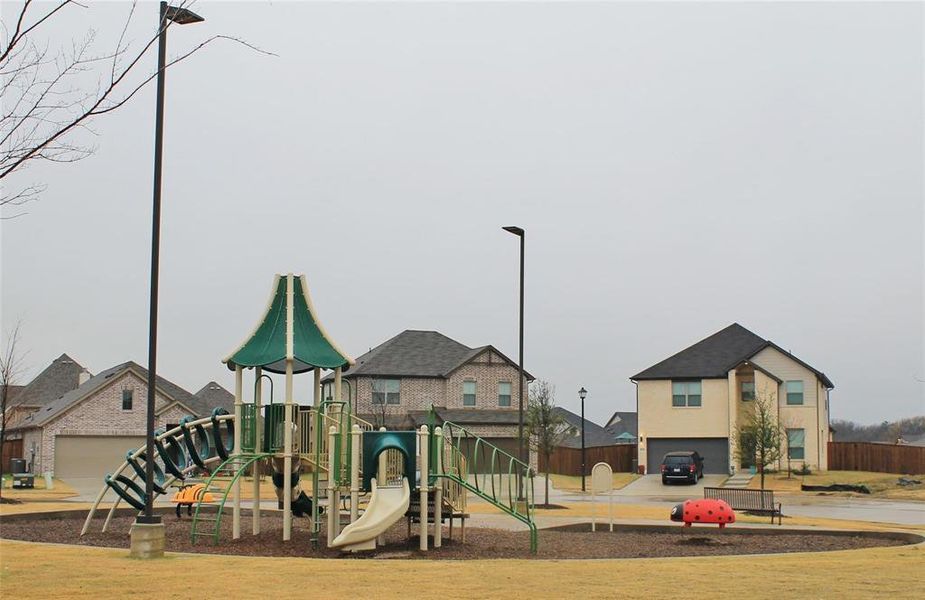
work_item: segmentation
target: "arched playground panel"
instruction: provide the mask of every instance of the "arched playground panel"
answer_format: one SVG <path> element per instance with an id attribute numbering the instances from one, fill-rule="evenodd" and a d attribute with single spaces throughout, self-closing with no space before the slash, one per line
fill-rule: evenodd
<path id="1" fill-rule="evenodd" d="M 380 455 L 389 450 L 396 450 L 402 458 L 402 473 L 414 482 L 416 456 L 417 432 L 413 431 L 369 431 L 362 434 L 362 487 L 364 491 L 371 490 L 371 479 L 376 476 L 378 468 Z"/>

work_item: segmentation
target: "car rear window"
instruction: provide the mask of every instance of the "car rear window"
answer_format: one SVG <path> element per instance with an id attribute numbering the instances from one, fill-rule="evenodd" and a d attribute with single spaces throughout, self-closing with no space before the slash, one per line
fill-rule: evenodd
<path id="1" fill-rule="evenodd" d="M 687 456 L 666 456 L 664 460 L 664 464 L 671 465 L 684 465 L 692 463 L 692 459 Z"/>

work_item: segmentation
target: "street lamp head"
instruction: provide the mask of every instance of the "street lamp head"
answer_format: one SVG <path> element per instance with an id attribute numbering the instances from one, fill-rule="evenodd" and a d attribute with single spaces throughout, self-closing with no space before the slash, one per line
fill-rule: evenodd
<path id="1" fill-rule="evenodd" d="M 181 7 L 168 6 L 165 13 L 166 19 L 175 23 L 181 25 L 203 22 L 205 19 L 189 9 Z"/>
<path id="2" fill-rule="evenodd" d="M 525 233 L 524 229 L 516 226 L 506 226 L 501 229 L 520 237 L 524 237 Z"/>
<path id="3" fill-rule="evenodd" d="M 581 400 L 585 399 L 587 395 L 587 391 L 586 389 L 582 387 L 579 391 L 578 393 Z"/>

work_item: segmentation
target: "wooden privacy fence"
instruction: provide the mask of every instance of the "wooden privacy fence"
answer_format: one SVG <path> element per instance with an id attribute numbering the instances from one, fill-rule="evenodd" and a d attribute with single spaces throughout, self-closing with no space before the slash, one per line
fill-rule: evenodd
<path id="1" fill-rule="evenodd" d="M 598 462 L 605 462 L 609 464 L 614 472 L 632 472 L 637 455 L 637 448 L 635 444 L 619 444 L 608 446 L 586 448 L 586 473 L 590 474 L 591 467 Z M 540 472 L 577 476 L 581 474 L 581 448 L 558 447 L 550 456 L 548 467 L 542 455 L 540 455 L 538 463 Z"/>
<path id="2" fill-rule="evenodd" d="M 24 458 L 23 453 L 23 441 L 21 438 L 16 440 L 5 440 L 2 449 L 2 455 L 0 455 L 0 461 L 2 461 L 2 469 L 4 473 L 11 473 L 11 464 L 10 462 L 12 458 Z"/>
<path id="3" fill-rule="evenodd" d="M 828 470 L 866 471 L 903 474 L 925 474 L 925 447 L 861 442 L 828 442 Z"/>

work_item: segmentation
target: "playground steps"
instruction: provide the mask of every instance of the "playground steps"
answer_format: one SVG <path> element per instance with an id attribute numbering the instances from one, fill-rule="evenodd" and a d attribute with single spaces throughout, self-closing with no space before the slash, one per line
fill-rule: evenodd
<path id="1" fill-rule="evenodd" d="M 215 469 L 205 484 L 205 490 L 210 493 L 212 497 L 211 501 L 207 501 L 204 493 L 196 506 L 191 532 L 191 541 L 195 544 L 200 538 L 211 537 L 214 544 L 219 540 L 224 506 L 241 476 L 246 473 L 253 464 L 272 455 L 268 454 L 242 454 L 228 458 Z"/>

